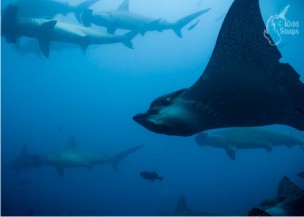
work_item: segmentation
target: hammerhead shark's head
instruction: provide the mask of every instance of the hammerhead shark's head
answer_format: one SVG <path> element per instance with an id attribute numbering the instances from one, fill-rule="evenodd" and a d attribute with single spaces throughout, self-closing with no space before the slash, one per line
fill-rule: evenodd
<path id="1" fill-rule="evenodd" d="M 281 146 L 285 146 L 290 147 L 296 145 L 300 145 L 304 149 L 304 139 L 296 136 L 288 132 L 275 130 L 263 127 L 237 127 L 233 128 L 226 128 L 204 132 L 199 133 L 195 138 L 196 143 L 201 146 L 211 146 L 225 149 L 228 155 L 231 159 L 235 160 L 235 153 L 237 149 L 250 149 L 261 148 L 265 149 L 270 152 L 274 147 Z"/>
<path id="2" fill-rule="evenodd" d="M 18 17 L 21 18 L 44 18 L 51 19 L 58 14 L 66 15 L 66 14 L 70 13 L 74 13 L 76 17 L 79 21 L 80 15 L 84 10 L 89 8 L 92 5 L 99 1 L 100 0 L 87 0 L 83 1 L 75 6 L 73 5 L 68 4 L 68 2 L 59 1 L 53 0 L 20 0 L 12 4 L 16 6 L 20 9 L 19 12 Z"/>
<path id="3" fill-rule="evenodd" d="M 20 155 L 14 160 L 4 167 L 5 168 L 6 168 L 18 171 L 23 170 L 27 170 L 27 169 L 39 167 L 41 164 L 39 155 L 35 154 L 29 154 L 27 150 L 27 146 L 25 144 Z"/>
<path id="4" fill-rule="evenodd" d="M 104 34 L 96 30 L 89 28 L 81 26 L 53 20 L 30 18 L 17 18 L 18 8 L 12 5 L 8 5 L 3 15 L 2 20 L 2 35 L 6 38 L 7 42 L 12 43 L 16 43 L 18 38 L 24 36 L 38 39 L 39 45 L 44 55 L 47 57 L 49 56 L 50 45 L 51 41 L 63 42 L 80 45 L 84 50 L 91 44 L 105 44 L 121 42 L 129 48 L 133 48 L 132 44 L 131 39 L 136 36 L 138 32 L 134 31 L 121 36 Z"/>
<path id="5" fill-rule="evenodd" d="M 103 155 L 97 156 L 91 153 L 81 151 L 76 148 L 77 143 L 76 142 L 75 137 L 71 137 L 68 141 L 64 150 L 63 151 L 50 154 L 44 156 L 40 156 L 41 165 L 45 165 L 55 167 L 57 171 L 62 176 L 65 168 L 78 168 L 85 167 L 91 169 L 95 165 L 103 165 L 107 163 L 111 163 L 116 172 L 118 168 L 118 163 L 127 156 L 132 153 L 142 148 L 144 146 L 138 146 L 131 148 L 116 155 L 112 156 L 107 156 Z"/>
<path id="6" fill-rule="evenodd" d="M 286 176 L 281 179 L 279 183 L 276 197 L 264 200 L 258 207 L 256 207 L 249 211 L 249 216 L 304 216 L 304 190 L 289 180 Z"/>
<path id="7" fill-rule="evenodd" d="M 229 10 L 222 25 L 211 57 L 201 77 L 189 88 L 179 90 L 156 98 L 145 113 L 138 114 L 133 117 L 135 121 L 151 131 L 161 134 L 184 136 L 189 136 L 206 130 L 218 128 L 254 126 L 261 126 L 275 124 L 289 125 L 299 130 L 304 130 L 304 84 L 300 81 L 298 73 L 287 63 L 280 63 L 281 54 L 276 46 L 272 46 L 263 34 L 265 27 L 261 14 L 258 0 L 235 0 Z"/>
<path id="8" fill-rule="evenodd" d="M 117 10 L 105 12 L 96 13 L 89 9 L 85 10 L 81 16 L 82 23 L 86 26 L 93 24 L 101 26 L 105 26 L 110 34 L 114 34 L 116 29 L 120 29 L 137 30 L 143 34 L 147 31 L 162 31 L 168 29 L 172 29 L 178 37 L 182 37 L 181 33 L 181 29 L 186 25 L 203 14 L 209 11 L 210 9 L 203 10 L 196 12 L 181 19 L 173 23 L 167 21 L 162 19 L 155 19 L 142 15 L 130 12 L 129 9 L 129 0 L 124 0 Z"/>

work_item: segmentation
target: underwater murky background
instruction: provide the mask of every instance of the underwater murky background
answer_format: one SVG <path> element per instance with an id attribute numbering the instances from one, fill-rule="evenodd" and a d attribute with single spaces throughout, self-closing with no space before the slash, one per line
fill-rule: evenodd
<path id="1" fill-rule="evenodd" d="M 196 27 L 188 31 L 190 24 L 182 30 L 183 38 L 179 38 L 170 30 L 162 32 L 147 32 L 144 36 L 138 35 L 132 40 L 135 50 L 129 49 L 121 44 L 91 46 L 84 52 L 78 47 L 52 51 L 48 59 L 36 53 L 21 53 L 12 45 L 1 39 L 2 45 L 2 149 L 1 162 L 3 167 L 18 156 L 26 143 L 29 153 L 46 154 L 62 150 L 70 137 L 75 136 L 78 143 L 77 149 L 89 152 L 112 155 L 133 146 L 144 145 L 142 149 L 130 155 L 120 163 L 118 172 L 114 172 L 110 165 L 96 166 L 90 170 L 86 168 L 65 169 L 64 176 L 60 176 L 53 167 L 41 167 L 19 172 L 2 168 L 1 204 L 2 215 L 161 215 L 173 213 L 179 195 L 184 194 L 190 209 L 210 211 L 224 215 L 246 215 L 248 211 L 264 199 L 275 195 L 278 181 L 285 175 L 300 186 L 304 186 L 303 180 L 295 175 L 304 169 L 304 153 L 300 146 L 274 148 L 271 153 L 261 149 L 237 151 L 235 161 L 231 160 L 224 150 L 211 147 L 201 147 L 196 144 L 193 137 L 180 137 L 161 135 L 150 132 L 132 120 L 133 115 L 146 110 L 152 100 L 163 94 L 191 86 L 200 76 L 210 57 L 225 14 L 233 1 L 212 0 L 130 0 L 130 11 L 136 12 L 152 17 L 174 21 L 195 11 L 211 7 L 210 11 L 200 17 Z M 288 19 L 300 21 L 300 35 L 284 36 L 278 47 L 283 56 L 281 61 L 290 63 L 304 81 L 304 31 L 303 2 L 299 0 L 260 0 L 261 8 L 265 23 L 271 15 L 278 13 L 289 3 Z M 96 11 L 115 10 L 120 4 L 121 0 L 103 0 L 90 7 Z M 142 179 L 138 173 L 144 170 L 157 171 L 165 180 L 152 182 Z M 73 13 L 66 16 L 57 16 L 56 19 L 77 23 Z M 20 43 L 26 43 L 31 40 L 23 38 Z M 2 7 L 11 2 L 2 0 Z M 30 181 L 25 185 L 20 185 L 25 180 Z M 74 5 L 80 1 L 69 1 Z M 117 31 L 121 34 L 125 31 Z"/>

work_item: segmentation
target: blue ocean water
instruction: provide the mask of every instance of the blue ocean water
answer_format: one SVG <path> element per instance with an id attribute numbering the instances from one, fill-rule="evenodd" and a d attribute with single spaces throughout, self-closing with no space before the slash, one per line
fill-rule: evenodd
<path id="1" fill-rule="evenodd" d="M 298 146 L 291 148 L 277 147 L 270 153 L 262 149 L 236 151 L 236 161 L 231 160 L 224 150 L 211 147 L 201 147 L 196 144 L 193 136 L 189 137 L 168 136 L 152 133 L 133 121 L 132 117 L 139 112 L 145 111 L 153 99 L 161 95 L 190 86 L 198 79 L 209 60 L 225 14 L 233 1 L 165 0 L 144 1 L 140 0 L 130 0 L 130 10 L 153 17 L 173 21 L 201 9 L 212 8 L 209 12 L 200 17 L 196 27 L 188 31 L 186 26 L 182 31 L 183 39 L 178 38 L 173 31 L 149 32 L 142 36 L 138 35 L 132 41 L 136 49 L 129 49 L 122 44 L 92 45 L 84 52 L 79 48 L 68 48 L 58 51 L 51 51 L 49 59 L 35 53 L 21 53 L 12 45 L 1 39 L 2 84 L 2 136 L 1 140 L 2 148 L 1 162 L 3 167 L 19 156 L 23 146 L 27 144 L 28 152 L 43 155 L 62 150 L 70 137 L 75 135 L 78 149 L 100 155 L 114 155 L 131 147 L 145 145 L 142 149 L 126 157 L 119 165 L 119 169 L 116 173 L 109 164 L 87 168 L 67 168 L 61 177 L 53 167 L 43 166 L 19 172 L 2 167 L 1 176 L 1 207 L 2 215 L 163 215 L 173 213 L 178 199 L 184 193 L 188 206 L 194 210 L 204 210 L 225 215 L 247 215 L 248 210 L 260 203 L 264 199 L 275 195 L 278 182 L 283 176 L 287 176 L 298 185 L 304 186 L 303 181 L 296 174 L 304 169 L 303 150 Z M 304 75 L 303 54 L 304 54 L 303 31 L 304 18 L 302 13 L 304 4 L 301 0 L 277 1 L 260 0 L 262 14 L 265 23 L 271 15 L 280 13 L 286 5 L 290 5 L 287 19 L 300 21 L 300 35 L 284 35 L 278 47 L 283 57 L 281 61 L 290 63 L 301 76 L 302 82 Z M 92 10 L 101 11 L 116 9 L 121 4 L 120 0 L 103 0 L 92 6 Z M 142 179 L 139 174 L 142 170 L 155 171 L 165 178 L 161 181 L 152 182 Z M 73 13 L 66 16 L 56 16 L 59 20 L 77 23 Z M 25 44 L 31 40 L 22 37 L 20 44 Z M 3 1 L 2 6 L 7 5 L 10 1 Z M 73 5 L 81 1 L 69 1 Z M 28 179 L 28 184 L 19 184 Z M 284 127 L 288 131 L 294 131 Z"/>

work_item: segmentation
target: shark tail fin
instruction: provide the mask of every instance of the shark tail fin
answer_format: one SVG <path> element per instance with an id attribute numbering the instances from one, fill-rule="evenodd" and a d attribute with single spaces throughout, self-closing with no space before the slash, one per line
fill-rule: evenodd
<path id="1" fill-rule="evenodd" d="M 41 25 L 38 39 L 39 45 L 40 48 L 44 56 L 48 58 L 49 56 L 50 44 L 51 40 L 51 36 L 55 25 L 56 25 L 57 21 L 55 20 L 51 20 Z"/>
<path id="2" fill-rule="evenodd" d="M 16 28 L 15 28 L 17 17 L 19 7 L 9 4 L 5 9 L 2 16 L 1 23 L 1 33 L 5 38 L 8 43 L 17 43 Z"/>
<path id="3" fill-rule="evenodd" d="M 190 22 L 203 14 L 207 13 L 210 9 L 209 7 L 208 9 L 202 10 L 189 15 L 182 18 L 177 21 L 173 24 L 172 29 L 178 37 L 182 38 L 181 29 Z"/>
<path id="4" fill-rule="evenodd" d="M 133 153 L 138 150 L 142 148 L 144 146 L 142 145 L 138 145 L 140 146 L 133 147 L 121 152 L 114 156 L 113 157 L 111 161 L 113 170 L 116 172 L 118 171 L 118 164 L 127 156 L 132 153 Z"/>
<path id="5" fill-rule="evenodd" d="M 75 16 L 79 23 L 81 23 L 81 16 L 83 12 L 91 6 L 99 1 L 100 0 L 86 0 L 82 2 L 75 6 L 75 8 L 74 12 Z"/>
<path id="6" fill-rule="evenodd" d="M 122 38 L 121 42 L 126 46 L 131 49 L 134 49 L 134 47 L 131 41 L 139 32 L 136 30 L 132 31 L 131 31 L 123 35 Z"/>
<path id="7" fill-rule="evenodd" d="M 91 19 L 93 11 L 94 10 L 89 9 L 85 9 L 81 15 L 81 23 L 86 27 L 90 27 L 91 25 Z"/>

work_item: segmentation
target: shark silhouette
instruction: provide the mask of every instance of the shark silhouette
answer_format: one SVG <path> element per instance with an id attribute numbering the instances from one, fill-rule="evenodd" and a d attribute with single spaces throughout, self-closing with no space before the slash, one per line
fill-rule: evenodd
<path id="1" fill-rule="evenodd" d="M 66 15 L 66 14 L 70 13 L 74 13 L 76 18 L 80 21 L 80 16 L 83 11 L 99 1 L 100 0 L 87 0 L 83 1 L 75 6 L 71 5 L 67 2 L 52 0 L 20 0 L 15 2 L 12 4 L 16 6 L 20 9 L 18 14 L 19 18 L 42 18 L 51 19 L 58 14 Z"/>
<path id="2" fill-rule="evenodd" d="M 95 165 L 103 165 L 107 163 L 111 163 L 114 170 L 117 171 L 118 169 L 118 165 L 125 157 L 134 152 L 135 152 L 143 147 L 143 145 L 138 146 L 130 148 L 117 154 L 113 156 L 107 156 L 103 155 L 97 156 L 92 153 L 88 153 L 77 149 L 77 145 L 75 137 L 71 137 L 68 141 L 64 150 L 58 152 L 40 156 L 40 160 L 42 165 L 46 165 L 48 166 L 55 167 L 58 173 L 62 176 L 65 168 L 79 168 L 83 167 L 91 169 Z"/>
<path id="3" fill-rule="evenodd" d="M 222 25 L 211 57 L 201 77 L 189 88 L 182 89 L 156 98 L 145 113 L 138 114 L 133 117 L 135 121 L 150 131 L 161 134 L 183 136 L 189 136 L 206 130 L 218 128 L 254 126 L 261 126 L 275 124 L 282 124 L 291 126 L 299 130 L 304 130 L 304 84 L 300 81 L 298 73 L 287 63 L 280 63 L 281 54 L 276 46 L 271 46 L 263 34 L 265 27 L 261 14 L 258 0 L 235 0 L 229 10 Z"/>
<path id="4" fill-rule="evenodd" d="M 290 133 L 271 129 L 263 127 L 238 127 L 234 128 L 226 128 L 215 130 L 217 131 L 202 132 L 196 135 L 195 138 L 196 143 L 201 146 L 210 146 L 220 148 L 224 148 L 231 159 L 235 160 L 235 153 L 237 149 L 249 149 L 262 148 L 270 152 L 274 147 L 283 146 L 291 147 L 295 145 L 299 145 L 304 149 L 304 139 L 297 137 Z"/>
<path id="5" fill-rule="evenodd" d="M 37 39 L 39 43 L 40 48 L 45 56 L 48 57 L 49 56 L 50 44 L 53 41 L 69 43 L 79 45 L 84 51 L 90 44 L 104 44 L 117 43 L 119 42 L 130 48 L 134 48 L 131 40 L 139 33 L 136 31 L 129 32 L 123 35 L 111 35 L 105 34 L 93 29 L 81 26 L 53 20 L 34 18 L 17 18 L 19 8 L 9 4 L 3 14 L 1 22 L 2 26 L 2 34 L 6 39 L 7 43 L 17 43 L 18 39 L 23 36 Z"/>
<path id="6" fill-rule="evenodd" d="M 210 10 L 210 9 L 201 10 L 185 17 L 184 17 L 173 23 L 167 21 L 162 19 L 156 19 L 152 18 L 142 15 L 130 12 L 129 9 L 129 0 L 124 0 L 121 4 L 116 10 L 104 12 L 93 12 L 93 10 L 87 9 L 82 13 L 81 18 L 83 25 L 88 26 L 92 24 L 101 26 L 105 26 L 109 34 L 114 34 L 117 29 L 121 29 L 136 30 L 143 34 L 147 31 L 158 31 L 160 32 L 164 30 L 169 29 L 173 30 L 178 37 L 182 37 L 181 30 L 182 28 L 193 20 L 204 14 Z"/>

